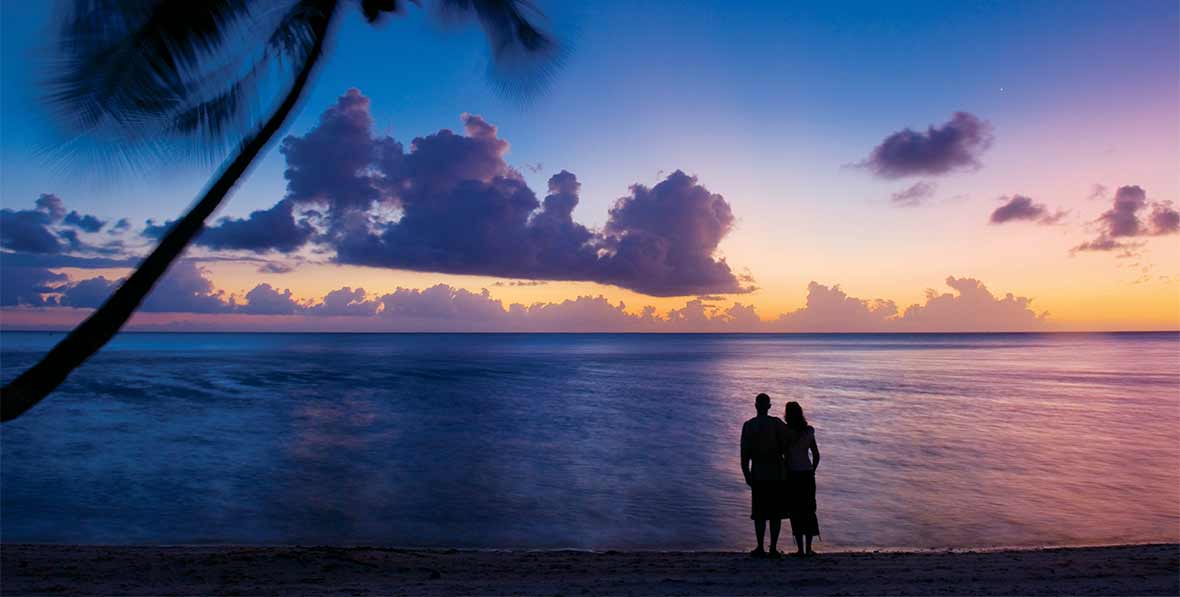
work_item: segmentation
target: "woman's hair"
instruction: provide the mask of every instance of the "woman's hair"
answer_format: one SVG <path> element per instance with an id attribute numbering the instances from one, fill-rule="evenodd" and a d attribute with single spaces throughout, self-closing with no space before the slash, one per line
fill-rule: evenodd
<path id="1" fill-rule="evenodd" d="M 788 428 L 795 430 L 803 430 L 807 428 L 808 424 L 804 415 L 800 403 L 793 401 L 786 403 L 785 412 L 785 422 Z"/>

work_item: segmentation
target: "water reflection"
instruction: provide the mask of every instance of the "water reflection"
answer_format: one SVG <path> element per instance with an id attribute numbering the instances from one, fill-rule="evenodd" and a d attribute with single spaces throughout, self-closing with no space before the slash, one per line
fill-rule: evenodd
<path id="1" fill-rule="evenodd" d="M 737 549 L 749 543 L 748 494 L 737 465 L 737 438 L 758 391 L 771 393 L 777 416 L 788 399 L 803 402 L 825 455 L 817 481 L 825 545 L 849 547 L 938 547 L 1180 540 L 1180 392 L 1180 337 L 1174 334 L 1135 335 L 755 336 L 397 335 L 123 335 L 34 412 L 2 429 L 2 529 L 6 541 L 121 543 L 131 542 L 358 543 L 424 546 Z M 49 347 L 50 339 L 34 334 L 3 334 L 3 378 L 10 379 Z"/>

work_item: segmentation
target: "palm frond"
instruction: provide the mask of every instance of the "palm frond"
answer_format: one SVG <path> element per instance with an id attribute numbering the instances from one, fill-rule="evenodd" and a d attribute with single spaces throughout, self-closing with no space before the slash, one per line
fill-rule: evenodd
<path id="1" fill-rule="evenodd" d="M 95 140 L 104 146 L 116 140 L 126 163 L 146 155 L 196 154 L 214 160 L 257 122 L 269 98 L 278 97 L 305 60 L 313 41 L 308 21 L 321 10 L 322 3 L 305 0 L 72 0 L 62 27 L 60 48 L 50 66 L 47 99 L 70 134 Z"/>
<path id="2" fill-rule="evenodd" d="M 528 99 L 549 83 L 561 64 L 563 52 L 556 39 L 539 24 L 545 17 L 529 0 L 439 0 L 443 16 L 453 19 L 474 15 L 481 25 L 488 39 L 492 54 L 491 75 L 502 91 L 519 99 Z"/>

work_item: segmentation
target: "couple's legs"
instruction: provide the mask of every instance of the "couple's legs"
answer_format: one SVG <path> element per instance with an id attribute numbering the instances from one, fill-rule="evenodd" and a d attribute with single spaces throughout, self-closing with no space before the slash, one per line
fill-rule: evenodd
<path id="1" fill-rule="evenodd" d="M 812 553 L 812 542 L 813 536 L 811 535 L 795 534 L 794 537 L 797 548 L 797 553 L 801 554 Z"/>
<path id="2" fill-rule="evenodd" d="M 781 529 L 781 519 L 770 519 L 770 532 L 771 536 L 770 551 L 773 552 L 777 550 L 777 545 Z M 767 520 L 763 519 L 759 519 L 754 522 L 759 551 L 764 549 L 764 542 L 765 532 L 767 524 Z"/>

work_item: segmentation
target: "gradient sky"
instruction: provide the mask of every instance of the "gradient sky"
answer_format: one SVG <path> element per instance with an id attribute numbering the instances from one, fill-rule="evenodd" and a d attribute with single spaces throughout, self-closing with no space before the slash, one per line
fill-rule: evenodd
<path id="1" fill-rule="evenodd" d="M 461 113 L 480 114 L 512 145 L 506 157 L 540 199 L 549 177 L 564 169 L 576 174 L 582 186 L 573 219 L 594 229 L 606 226 L 608 209 L 637 182 L 652 187 L 678 169 L 726 201 L 737 220 L 717 251 L 737 274 L 749 274 L 758 291 L 702 302 L 722 312 L 735 302 L 753 306 L 764 321 L 805 308 L 812 280 L 826 290 L 837 285 L 851 298 L 892 300 L 899 310 L 927 303 L 927 288 L 956 295 L 944 282 L 950 276 L 980 280 L 999 301 L 1008 293 L 1033 300 L 1028 312 L 1048 317 L 998 322 L 989 329 L 1177 329 L 1180 318 L 1180 235 L 1149 227 L 1149 214 L 1180 198 L 1180 14 L 1176 1 L 879 3 L 659 2 L 539 3 L 569 51 L 547 90 L 522 103 L 489 83 L 486 42 L 475 25 L 442 26 L 417 7 L 375 29 L 350 9 L 306 101 L 283 135 L 304 136 L 348 88 L 368 96 L 375 131 L 403 142 L 447 128 L 462 132 Z M 178 163 L 146 173 L 94 173 L 84 164 L 55 164 L 60 139 L 40 102 L 38 50 L 50 42 L 50 9 L 38 2 L 0 6 L 2 85 L 0 89 L 0 202 L 5 210 L 31 210 L 40 194 L 58 195 L 68 209 L 109 221 L 128 218 L 136 235 L 148 218 L 158 223 L 179 216 L 201 188 L 214 167 L 201 163 Z M 199 264 L 215 287 L 240 298 L 263 282 L 310 303 L 343 286 L 366 288 L 370 297 L 446 284 L 452 301 L 461 289 L 524 305 L 600 295 L 635 315 L 647 304 L 664 313 L 695 297 L 655 297 L 591 281 L 516 285 L 506 279 L 330 264 L 321 254 L 282 274 L 258 273 L 259 259 L 292 264 L 285 255 L 193 250 L 191 256 L 225 258 Z M 945 125 L 960 110 L 987 124 L 993 141 L 976 155 L 978 166 L 891 179 L 859 166 L 894 132 Z M 286 194 L 285 159 L 274 146 L 217 215 L 239 217 L 274 205 Z M 1145 190 L 1144 233 L 1124 238 L 1132 250 L 1070 251 L 1101 236 L 1118 189 L 1133 186 Z M 83 316 L 85 309 L 6 304 L 4 327 L 60 327 Z M 1026 196 L 1058 219 L 989 222 L 993 211 L 1014 195 Z M 205 314 L 227 329 L 282 329 L 263 316 Z M 113 280 L 128 270 L 53 268 L 75 282 L 101 274 Z M 932 189 L 910 206 L 890 198 L 919 182 Z M 365 324 L 334 319 L 332 324 L 299 324 L 308 329 L 368 329 Z M 140 319 L 155 326 L 202 317 L 163 313 Z M 0 253 L 0 270 L 15 262 Z"/>

